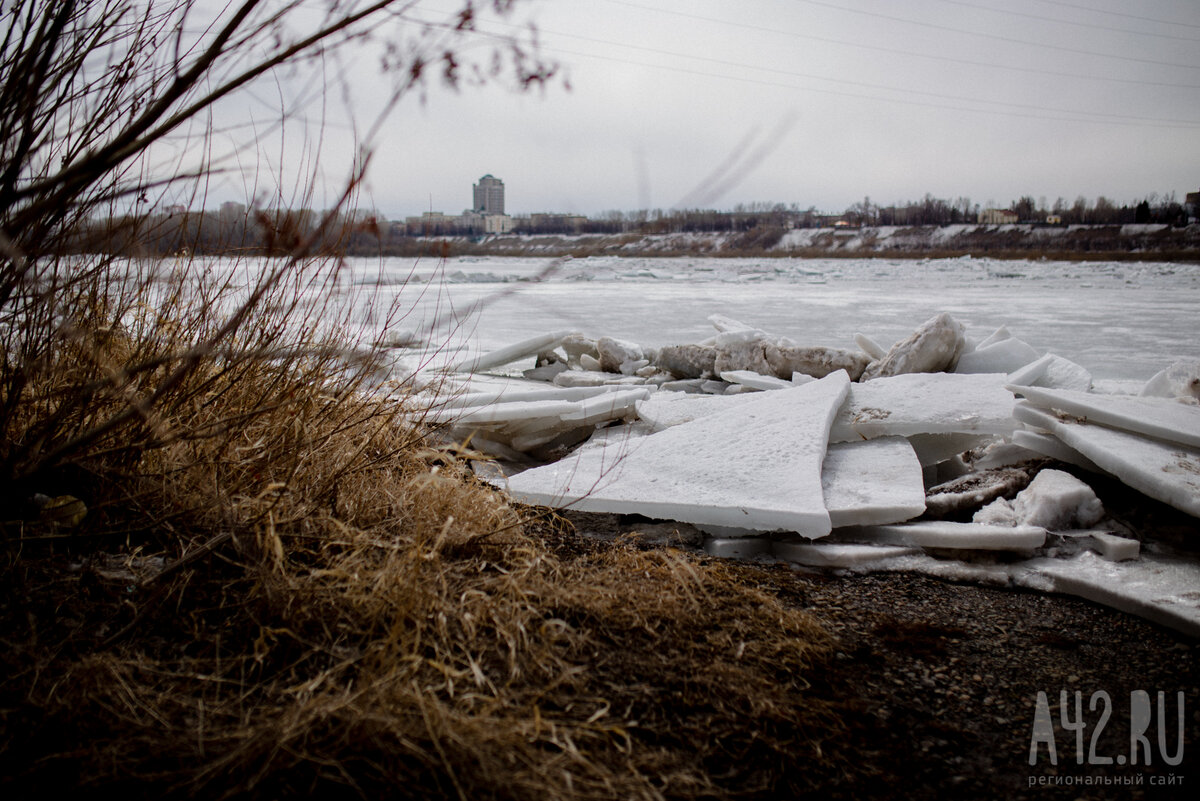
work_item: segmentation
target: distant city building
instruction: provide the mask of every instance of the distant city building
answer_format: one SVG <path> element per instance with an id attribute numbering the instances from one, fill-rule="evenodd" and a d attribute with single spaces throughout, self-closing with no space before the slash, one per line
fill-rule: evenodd
<path id="1" fill-rule="evenodd" d="M 980 212 L 978 218 L 978 224 L 989 225 L 1014 224 L 1018 222 L 1019 218 L 1015 211 L 1002 209 L 985 209 Z"/>
<path id="2" fill-rule="evenodd" d="M 220 215 L 222 219 L 235 219 L 241 217 L 245 217 L 246 213 L 246 205 L 235 202 L 223 202 L 220 207 Z"/>
<path id="3" fill-rule="evenodd" d="M 492 214 L 484 216 L 485 233 L 490 234 L 507 234 L 513 232 L 513 221 L 512 217 L 502 214 Z"/>
<path id="4" fill-rule="evenodd" d="M 528 224 L 529 231 L 533 233 L 568 233 L 572 234 L 581 232 L 587 221 L 586 216 L 554 213 L 535 213 L 530 216 Z"/>
<path id="5" fill-rule="evenodd" d="M 480 179 L 479 183 L 474 185 L 473 190 L 474 205 L 472 210 L 488 215 L 505 215 L 505 191 L 503 181 L 488 174 Z"/>

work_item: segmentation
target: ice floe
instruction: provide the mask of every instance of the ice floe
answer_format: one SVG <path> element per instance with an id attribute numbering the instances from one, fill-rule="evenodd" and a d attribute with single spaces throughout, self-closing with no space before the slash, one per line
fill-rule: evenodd
<path id="1" fill-rule="evenodd" d="M 712 315 L 713 336 L 703 341 L 650 348 L 615 337 L 556 331 L 461 361 L 429 390 L 440 393 L 420 419 L 504 464 L 482 473 L 522 502 L 688 523 L 712 556 L 777 559 L 830 570 L 912 570 L 943 577 L 1075 594 L 1200 636 L 1200 561 L 1171 553 L 1109 517 L 1088 476 L 1117 482 L 1200 519 L 1200 362 L 1173 363 L 1143 386 L 1096 386 L 1088 369 L 1052 353 L 1043 353 L 1002 326 L 973 345 L 961 323 L 941 313 L 889 348 L 860 333 L 849 348 L 802 344 L 725 316 Z"/>
<path id="2" fill-rule="evenodd" d="M 650 517 L 766 531 L 781 530 L 801 532 L 812 538 L 825 536 L 832 529 L 821 486 L 821 473 L 831 420 L 847 394 L 849 379 L 840 372 L 812 384 L 770 393 L 752 406 L 673 427 L 637 441 L 627 452 L 591 449 L 555 463 L 518 474 L 509 480 L 509 491 L 519 500 L 593 511 L 643 514 Z"/>

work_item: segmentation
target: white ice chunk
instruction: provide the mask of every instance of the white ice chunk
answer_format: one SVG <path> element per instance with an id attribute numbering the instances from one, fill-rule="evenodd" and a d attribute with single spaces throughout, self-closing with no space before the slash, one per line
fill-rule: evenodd
<path id="1" fill-rule="evenodd" d="M 553 349 L 565 338 L 573 332 L 564 330 L 540 335 L 491 352 L 474 356 L 457 363 L 448 369 L 453 372 L 476 372 L 504 365 L 528 356 L 534 356 L 538 353 Z"/>
<path id="2" fill-rule="evenodd" d="M 581 353 L 578 359 L 579 364 L 584 370 L 594 372 L 605 372 L 599 359 L 594 357 L 587 353 Z"/>
<path id="3" fill-rule="evenodd" d="M 1010 337 L 985 346 L 981 346 L 974 351 L 962 354 L 955 368 L 956 373 L 1009 373 L 1038 359 L 1040 355 L 1033 347 L 1019 339 Z"/>
<path id="4" fill-rule="evenodd" d="M 927 548 L 998 550 L 1026 551 L 1042 547 L 1046 538 L 1046 529 L 1024 525 L 1016 527 L 942 521 L 928 521 L 893 525 L 869 526 L 839 531 L 839 539 L 854 541 L 916 546 Z"/>
<path id="5" fill-rule="evenodd" d="M 609 385 L 614 386 L 632 386 L 644 384 L 646 379 L 634 376 L 624 376 L 618 373 L 613 373 L 570 370 L 559 374 L 555 377 L 553 383 L 558 386 L 565 387 L 593 387 Z"/>
<path id="6" fill-rule="evenodd" d="M 569 369 L 567 363 L 561 361 L 522 371 L 523 378 L 531 380 L 550 382 L 560 373 Z"/>
<path id="7" fill-rule="evenodd" d="M 782 559 L 802 565 L 827 568 L 856 568 L 919 553 L 918 549 L 912 547 L 833 543 L 824 543 L 818 544 L 776 541 L 773 545 L 773 554 Z"/>
<path id="8" fill-rule="evenodd" d="M 976 346 L 975 350 L 983 349 L 1002 341 L 1012 338 L 1012 335 L 1006 326 L 1001 325 L 995 331 Z"/>
<path id="9" fill-rule="evenodd" d="M 426 422 L 454 422 L 460 424 L 498 423 L 527 420 L 537 418 L 548 418 L 556 420 L 562 415 L 569 413 L 579 408 L 579 402 L 559 400 L 503 402 L 457 409 L 447 408 L 430 411 L 425 417 Z"/>
<path id="10" fill-rule="evenodd" d="M 1033 431 L 1017 430 L 1012 435 L 1014 444 L 1059 461 L 1076 466 L 1095 473 L 1106 474 L 1104 470 L 1082 454 L 1066 445 L 1054 436 Z"/>
<path id="11" fill-rule="evenodd" d="M 1200 407 L 1163 398 L 1092 394 L 1078 391 L 1015 386 L 1009 387 L 1013 392 L 1024 396 L 1032 404 L 1046 410 L 1061 412 L 1072 417 L 1200 449 Z"/>
<path id="12" fill-rule="evenodd" d="M 984 445 L 994 440 L 991 435 L 981 435 L 950 433 L 931 433 L 929 434 L 911 434 L 906 437 L 916 453 L 920 464 L 924 467 L 938 464 L 967 451 Z"/>
<path id="13" fill-rule="evenodd" d="M 1049 579 L 1054 591 L 1078 596 L 1152 621 L 1182 632 L 1192 637 L 1200 636 L 1200 562 L 1176 557 L 1169 559 L 1149 554 L 1136 561 L 1112 562 L 1085 550 L 1071 559 L 1043 558 L 1031 560 L 1025 564 L 1026 569 L 1013 576 L 1024 584 L 1031 579 Z M 1045 589 L 1035 583 L 1035 588 Z"/>
<path id="14" fill-rule="evenodd" d="M 887 349 L 871 338 L 864 334 L 860 333 L 855 333 L 853 338 L 858 347 L 873 360 L 881 360 L 887 353 Z"/>
<path id="15" fill-rule="evenodd" d="M 1011 466 L 1041 458 L 1041 453 L 1008 441 L 999 440 L 993 442 L 985 448 L 974 451 L 968 455 L 968 463 L 973 470 L 986 470 Z"/>
<path id="16" fill-rule="evenodd" d="M 690 422 L 749 403 L 754 403 L 766 397 L 761 393 L 731 396 L 660 391 L 649 399 L 638 404 L 637 409 L 640 418 L 650 423 L 658 430 L 664 430 L 670 427 Z"/>
<path id="17" fill-rule="evenodd" d="M 1059 439 L 1134 489 L 1194 516 L 1200 517 L 1200 450 L 1149 438 L 1100 425 L 1089 425 L 1070 418 L 1061 418 L 1043 414 L 1040 421 Z M 1014 413 L 1023 419 L 1029 419 L 1024 403 L 1017 405 Z"/>
<path id="18" fill-rule="evenodd" d="M 1042 527 L 1051 530 L 1060 530 L 1092 526 L 1104 516 L 1103 506 L 1091 487 L 1068 473 L 1053 469 L 1045 469 L 1040 472 L 1029 485 L 1014 498 L 1012 506 L 1017 524 Z"/>
<path id="19" fill-rule="evenodd" d="M 1138 540 L 1097 531 L 1090 534 L 1089 539 L 1094 543 L 1096 550 L 1101 557 L 1109 561 L 1124 561 L 1137 559 L 1140 554 L 1140 544 Z"/>
<path id="20" fill-rule="evenodd" d="M 561 401 L 579 401 L 620 390 L 620 386 L 600 386 L 571 388 L 549 387 L 531 389 L 509 388 L 505 387 L 487 391 L 474 392 L 453 397 L 443 403 L 439 403 L 439 408 L 461 408 L 485 405 L 500 402 L 544 401 L 556 400 Z"/>
<path id="21" fill-rule="evenodd" d="M 1193 401 L 1200 400 L 1200 361 L 1177 361 L 1151 378 L 1141 390 L 1140 395 L 1171 398 L 1181 398 Z"/>
<path id="22" fill-rule="evenodd" d="M 590 425 L 623 417 L 635 410 L 637 402 L 647 398 L 652 394 L 649 389 L 642 388 L 604 394 L 578 403 L 575 409 L 560 415 L 560 419 L 575 425 Z"/>
<path id="23" fill-rule="evenodd" d="M 806 386 L 760 394 L 762 398 L 747 406 L 674 427 L 642 439 L 624 454 L 590 448 L 563 460 L 513 477 L 508 488 L 518 500 L 588 511 L 642 514 L 654 518 L 750 529 L 797 531 L 813 539 L 828 534 L 831 527 L 821 487 L 821 468 L 832 417 L 845 398 L 850 380 L 840 371 Z"/>
<path id="24" fill-rule="evenodd" d="M 1087 392 L 1092 388 L 1092 377 L 1090 372 L 1076 363 L 1054 354 L 1047 355 L 1011 372 L 1008 378 L 1009 385 L 1034 386 L 1048 388 L 1066 389 Z"/>
<path id="25" fill-rule="evenodd" d="M 759 329 L 732 318 L 719 314 L 712 314 L 706 318 L 719 333 L 746 331 L 759 331 Z"/>
<path id="26" fill-rule="evenodd" d="M 822 480 L 825 502 L 834 528 L 847 526 L 892 523 L 908 520 L 925 512 L 925 496 L 921 466 L 912 448 L 906 440 L 896 437 L 853 443 L 845 443 L 829 446 L 823 463 Z"/>
<path id="27" fill-rule="evenodd" d="M 605 336 L 598 339 L 596 344 L 599 354 L 600 370 L 607 372 L 625 372 L 620 369 L 621 365 L 627 362 L 636 362 L 644 359 L 644 352 L 641 346 L 634 343 Z"/>
<path id="28" fill-rule="evenodd" d="M 953 368 L 966 345 L 963 327 L 948 314 L 942 313 L 924 323 L 906 339 L 895 344 L 884 357 L 871 363 L 862 374 L 861 381 L 868 381 L 884 377 L 912 373 L 940 372 Z"/>
<path id="29" fill-rule="evenodd" d="M 618 371 L 625 376 L 638 375 L 642 369 L 648 367 L 650 363 L 648 359 L 641 359 L 624 361 L 618 367 Z"/>
<path id="30" fill-rule="evenodd" d="M 973 514 L 972 522 L 976 524 L 994 526 L 1006 526 L 1013 527 L 1017 525 L 1016 514 L 1011 501 L 1003 498 L 998 498 L 978 510 Z"/>
<path id="31" fill-rule="evenodd" d="M 840 412 L 831 431 L 831 442 L 850 441 L 893 435 L 905 436 L 930 433 L 1010 434 L 1013 429 L 1012 410 L 1015 399 L 1004 384 L 1008 377 L 1002 374 L 915 373 L 890 377 L 853 385 L 847 404 Z"/>
<path id="32" fill-rule="evenodd" d="M 751 371 L 741 370 L 727 370 L 719 374 L 722 380 L 756 389 L 767 390 L 791 388 L 797 384 L 785 380 Z"/>

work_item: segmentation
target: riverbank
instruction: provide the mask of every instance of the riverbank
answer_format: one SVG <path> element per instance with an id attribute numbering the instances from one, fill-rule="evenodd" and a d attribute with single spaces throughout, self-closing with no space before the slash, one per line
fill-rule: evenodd
<path id="1" fill-rule="evenodd" d="M 481 237 L 396 238 L 375 246 L 388 255 L 456 257 L 461 256 L 684 256 L 832 258 L 952 258 L 977 255 L 1000 259 L 1019 259 L 1200 262 L 1200 223 L 1178 228 L 1165 225 L 1096 225 L 1058 226 L 1016 224 L 1004 225 L 896 226 L 797 229 L 757 228 L 742 232 L 505 235 Z"/>

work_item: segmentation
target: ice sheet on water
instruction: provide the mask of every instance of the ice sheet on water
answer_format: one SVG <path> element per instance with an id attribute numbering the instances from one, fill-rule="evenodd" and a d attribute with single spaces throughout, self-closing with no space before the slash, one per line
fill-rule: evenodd
<path id="1" fill-rule="evenodd" d="M 847 394 L 849 381 L 843 373 L 801 387 L 766 393 L 753 405 L 667 429 L 638 441 L 625 454 L 589 448 L 559 462 L 514 476 L 508 487 L 516 498 L 530 502 L 594 511 L 643 514 L 655 518 L 750 529 L 797 531 L 814 538 L 828 534 L 831 528 L 821 486 L 821 473 L 830 422 Z"/>

